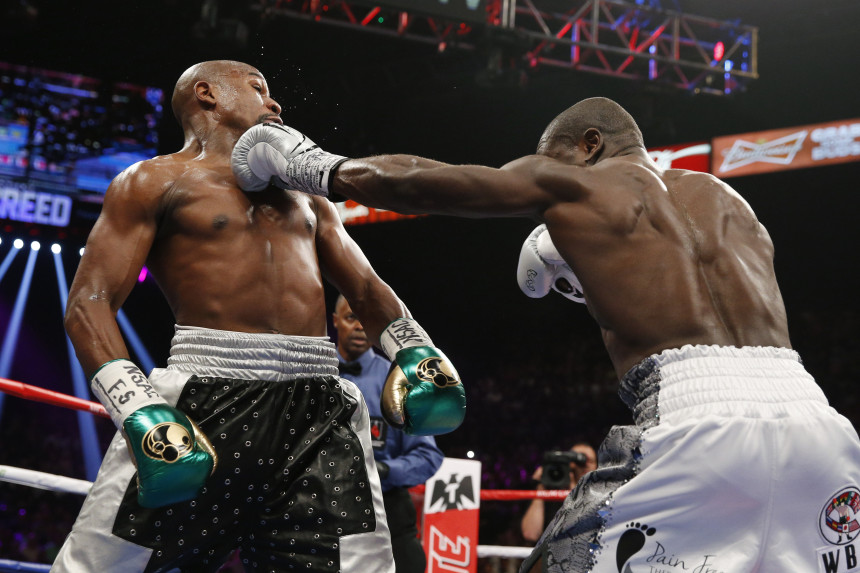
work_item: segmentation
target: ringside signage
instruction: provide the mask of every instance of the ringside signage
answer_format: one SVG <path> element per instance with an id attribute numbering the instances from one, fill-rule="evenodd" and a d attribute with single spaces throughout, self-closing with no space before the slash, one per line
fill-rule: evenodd
<path id="1" fill-rule="evenodd" d="M 352 200 L 348 200 L 335 204 L 344 226 L 374 223 L 413 218 L 423 216 L 421 215 L 406 215 L 386 210 L 367 207 Z"/>
<path id="2" fill-rule="evenodd" d="M 13 183 L 0 180 L 0 219 L 61 227 L 68 226 L 71 218 L 73 201 L 69 196 L 36 191 Z"/>
<path id="3" fill-rule="evenodd" d="M 712 144 L 712 155 L 711 172 L 721 178 L 835 164 L 860 160 L 860 119 L 851 119 L 811 125 L 715 138 Z"/>
<path id="4" fill-rule="evenodd" d="M 683 169 L 709 173 L 711 146 L 708 142 L 699 142 L 697 143 L 679 144 L 653 148 L 648 148 L 648 153 L 661 169 Z"/>

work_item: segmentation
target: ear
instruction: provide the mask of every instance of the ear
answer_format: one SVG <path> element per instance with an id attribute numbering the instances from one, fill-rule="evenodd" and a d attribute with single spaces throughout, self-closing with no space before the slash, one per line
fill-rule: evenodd
<path id="1" fill-rule="evenodd" d="M 581 144 L 586 154 L 586 162 L 592 164 L 596 162 L 605 147 L 602 135 L 598 129 L 593 127 L 587 129 L 582 137 Z"/>
<path id="2" fill-rule="evenodd" d="M 212 85 L 205 81 L 202 80 L 195 83 L 194 88 L 195 98 L 205 107 L 215 107 L 216 100 Z"/>

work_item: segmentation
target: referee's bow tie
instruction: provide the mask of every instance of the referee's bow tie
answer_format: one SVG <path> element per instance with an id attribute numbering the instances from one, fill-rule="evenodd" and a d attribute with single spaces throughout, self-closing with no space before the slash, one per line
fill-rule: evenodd
<path id="1" fill-rule="evenodd" d="M 340 375 L 346 374 L 357 375 L 361 374 L 362 368 L 361 364 L 356 361 L 354 362 L 345 363 L 340 361 L 338 367 Z"/>

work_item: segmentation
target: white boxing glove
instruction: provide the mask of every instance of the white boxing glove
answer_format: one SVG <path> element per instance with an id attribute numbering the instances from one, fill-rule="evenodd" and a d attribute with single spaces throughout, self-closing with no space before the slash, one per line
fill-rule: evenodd
<path id="1" fill-rule="evenodd" d="M 348 158 L 325 152 L 305 135 L 287 126 L 271 123 L 264 123 L 253 126 L 240 137 L 233 150 L 231 160 L 232 169 L 241 189 L 248 192 L 260 191 L 272 184 L 283 189 L 295 189 L 306 193 L 328 197 L 330 178 L 335 168 Z"/>
<path id="2" fill-rule="evenodd" d="M 535 228 L 523 244 L 520 255 L 517 271 L 517 281 L 523 293 L 532 298 L 539 298 L 547 295 L 549 291 L 553 290 L 576 302 L 585 303 L 585 298 L 581 284 L 569 266 L 563 259 L 554 245 L 544 224 Z"/>

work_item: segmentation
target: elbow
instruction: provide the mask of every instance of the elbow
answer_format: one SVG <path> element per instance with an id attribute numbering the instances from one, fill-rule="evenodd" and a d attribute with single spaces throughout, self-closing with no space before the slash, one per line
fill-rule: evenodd
<path id="1" fill-rule="evenodd" d="M 63 320 L 63 325 L 66 332 L 73 339 L 73 334 L 79 330 L 85 322 L 85 314 L 81 304 L 74 299 L 69 298 Z"/>

